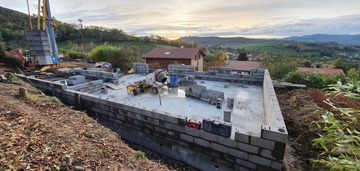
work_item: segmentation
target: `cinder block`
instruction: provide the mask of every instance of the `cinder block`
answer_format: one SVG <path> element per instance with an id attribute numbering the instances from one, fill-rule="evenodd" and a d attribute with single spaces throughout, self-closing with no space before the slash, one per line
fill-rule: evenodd
<path id="1" fill-rule="evenodd" d="M 157 126 L 155 126 L 155 131 L 166 134 L 166 129 L 161 128 Z"/>
<path id="2" fill-rule="evenodd" d="M 225 137 L 218 136 L 217 139 L 217 141 L 218 143 L 229 147 L 236 148 L 237 143 L 236 142 L 236 141 L 229 138 L 225 138 Z"/>
<path id="3" fill-rule="evenodd" d="M 274 141 L 286 143 L 287 141 L 288 135 L 284 128 L 274 128 L 269 126 L 263 125 L 261 127 L 261 137 L 265 139 L 273 140 Z"/>
<path id="4" fill-rule="evenodd" d="M 235 159 L 236 163 L 240 165 L 248 168 L 254 170 L 256 169 L 256 164 L 250 162 L 240 159 L 236 159 L 236 161 Z"/>
<path id="5" fill-rule="evenodd" d="M 153 118 L 165 121 L 166 119 L 166 115 L 159 113 L 158 114 L 155 110 L 154 112 L 153 110 L 152 115 Z"/>
<path id="6" fill-rule="evenodd" d="M 271 159 L 276 160 L 274 159 L 277 159 L 272 156 L 272 152 L 271 151 L 266 149 L 262 149 L 260 155 L 261 153 L 261 156 Z"/>
<path id="7" fill-rule="evenodd" d="M 171 136 L 175 136 L 176 133 L 172 131 L 169 130 L 168 129 L 167 134 Z"/>
<path id="8" fill-rule="evenodd" d="M 178 125 L 174 125 L 172 124 L 171 126 L 171 130 L 173 130 L 181 133 L 185 133 L 185 127 L 182 127 Z"/>
<path id="9" fill-rule="evenodd" d="M 114 116 L 119 119 L 124 121 L 125 119 L 126 118 L 122 115 L 118 114 Z"/>
<path id="10" fill-rule="evenodd" d="M 144 129 L 143 132 L 149 134 L 153 133 L 148 129 Z"/>
<path id="11" fill-rule="evenodd" d="M 286 143 L 276 142 L 275 141 L 275 146 L 274 151 L 281 153 L 285 153 L 286 145 Z"/>
<path id="12" fill-rule="evenodd" d="M 153 130 L 154 128 L 155 127 L 147 123 L 145 123 L 144 126 L 149 129 Z"/>
<path id="13" fill-rule="evenodd" d="M 115 119 L 115 114 L 111 112 L 108 112 L 108 113 L 110 117 L 114 117 Z"/>
<path id="14" fill-rule="evenodd" d="M 195 143 L 204 147 L 208 147 L 206 148 L 210 147 L 210 145 L 209 141 L 199 138 L 194 138 L 194 143 Z"/>
<path id="15" fill-rule="evenodd" d="M 236 150 L 238 149 L 228 148 L 228 154 L 229 154 L 237 158 L 239 158 L 247 160 L 248 158 L 248 153 L 242 151 Z"/>
<path id="16" fill-rule="evenodd" d="M 243 151 L 249 152 L 251 153 L 258 154 L 259 150 L 259 148 L 255 146 L 239 142 L 237 142 L 237 148 Z"/>
<path id="17" fill-rule="evenodd" d="M 256 171 L 273 171 L 275 170 L 270 167 L 261 165 L 257 165 L 257 167 Z"/>
<path id="18" fill-rule="evenodd" d="M 204 132 L 193 128 L 185 127 L 185 133 L 191 136 L 198 137 L 200 137 L 200 132 Z"/>
<path id="19" fill-rule="evenodd" d="M 227 154 L 222 155 L 225 157 L 222 157 L 226 159 L 226 160 L 231 162 L 234 163 L 236 158 L 234 156 Z"/>
<path id="20" fill-rule="evenodd" d="M 191 136 L 184 134 L 180 133 L 180 139 L 190 142 L 194 142 L 194 138 Z"/>
<path id="21" fill-rule="evenodd" d="M 251 144 L 256 146 L 272 150 L 274 150 L 275 144 L 275 142 L 273 141 L 267 140 L 257 137 L 252 137 L 251 135 Z"/>
<path id="22" fill-rule="evenodd" d="M 261 165 L 270 167 L 271 165 L 271 160 L 261 157 L 253 155 L 249 155 L 249 161 L 250 161 L 254 163 L 260 164 Z"/>
<path id="23" fill-rule="evenodd" d="M 178 117 L 178 126 L 183 127 L 185 127 L 187 122 L 187 117 L 180 115 L 178 115 L 177 119 Z"/>
<path id="24" fill-rule="evenodd" d="M 211 141 L 210 147 L 215 150 L 225 153 L 228 153 L 228 148 L 225 146 L 212 142 Z"/>
<path id="25" fill-rule="evenodd" d="M 170 115 L 167 115 L 165 116 L 166 120 L 165 118 L 166 121 L 177 125 L 178 123 L 178 118 Z"/>
<path id="26" fill-rule="evenodd" d="M 147 118 L 147 122 L 151 124 L 156 125 L 158 126 L 159 124 L 159 120 L 157 119 L 151 118 Z"/>
<path id="27" fill-rule="evenodd" d="M 200 137 L 207 140 L 215 142 L 217 142 L 219 135 L 213 134 L 208 132 L 202 131 L 200 133 Z"/>
<path id="28" fill-rule="evenodd" d="M 240 142 L 249 143 L 249 141 L 250 135 L 241 133 L 239 132 L 235 132 L 235 140 Z"/>
<path id="29" fill-rule="evenodd" d="M 271 169 L 272 168 L 276 170 L 280 170 L 278 171 L 282 170 L 282 163 L 276 162 L 277 161 L 272 161 L 271 165 Z"/>

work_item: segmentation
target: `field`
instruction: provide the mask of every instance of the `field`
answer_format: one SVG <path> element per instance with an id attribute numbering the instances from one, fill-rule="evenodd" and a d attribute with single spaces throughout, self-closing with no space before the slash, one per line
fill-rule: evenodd
<path id="1" fill-rule="evenodd" d="M 294 49 L 286 47 L 282 42 L 276 41 L 263 41 L 265 42 L 261 42 L 246 44 L 232 45 L 226 46 L 234 49 L 244 49 L 249 52 L 260 53 L 266 52 L 269 53 L 274 54 L 293 55 L 297 53 Z"/>

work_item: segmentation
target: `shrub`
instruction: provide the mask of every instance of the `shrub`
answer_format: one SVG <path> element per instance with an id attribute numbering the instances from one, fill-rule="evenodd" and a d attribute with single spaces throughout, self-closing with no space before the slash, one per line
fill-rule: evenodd
<path id="1" fill-rule="evenodd" d="M 69 58 L 74 59 L 85 59 L 86 57 L 86 55 L 80 52 L 72 50 L 69 50 L 68 53 Z"/>
<path id="2" fill-rule="evenodd" d="M 23 67 L 22 61 L 16 56 L 7 54 L 5 54 L 2 58 L 0 55 L 0 62 L 4 63 L 9 66 L 21 68 Z"/>
<path id="3" fill-rule="evenodd" d="M 331 84 L 335 84 L 337 81 L 348 82 L 345 80 L 347 80 L 345 76 L 340 75 L 330 76 L 322 74 L 304 73 L 299 72 L 295 71 L 296 72 L 291 72 L 286 75 L 284 79 L 284 81 L 296 84 L 303 84 L 307 86 L 307 87 L 321 89 L 325 88 L 329 85 Z"/>
<path id="4" fill-rule="evenodd" d="M 90 53 L 90 57 L 94 60 L 94 62 L 102 61 L 106 61 L 111 63 L 113 67 L 117 68 L 121 68 L 121 70 L 127 70 L 131 68 L 131 64 L 133 60 L 133 58 L 130 52 L 130 51 L 127 50 L 121 47 L 117 47 L 112 45 L 107 44 L 103 44 L 94 48 Z"/>

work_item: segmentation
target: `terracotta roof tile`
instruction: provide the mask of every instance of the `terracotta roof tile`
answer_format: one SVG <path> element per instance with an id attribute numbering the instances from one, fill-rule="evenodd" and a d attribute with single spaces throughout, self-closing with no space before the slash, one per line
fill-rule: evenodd
<path id="1" fill-rule="evenodd" d="M 243 61 L 229 60 L 225 60 L 225 63 L 227 67 L 231 67 L 233 69 L 231 70 L 244 71 L 250 71 L 250 69 L 254 68 L 258 68 L 260 67 L 260 63 L 259 62 L 249 61 Z"/>
<path id="2" fill-rule="evenodd" d="M 199 48 L 156 48 L 145 54 L 144 53 L 143 58 L 172 58 L 185 59 L 194 58 L 196 54 L 200 52 L 201 53 L 205 56 L 205 53 Z"/>

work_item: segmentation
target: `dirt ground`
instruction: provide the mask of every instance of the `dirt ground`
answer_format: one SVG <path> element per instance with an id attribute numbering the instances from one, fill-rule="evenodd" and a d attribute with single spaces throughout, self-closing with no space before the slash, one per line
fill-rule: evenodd
<path id="1" fill-rule="evenodd" d="M 42 95 L 35 89 L 28 84 L 24 83 L 17 84 L 8 84 L 0 83 L 0 170 L 109 170 L 192 170 L 191 168 L 178 162 L 162 157 L 132 145 L 130 146 L 122 141 L 116 134 L 98 124 L 96 121 L 89 117 L 83 112 L 74 110 L 66 106 L 55 98 Z M 28 98 L 19 97 L 19 88 L 24 86 L 28 91 Z M 0 74 L 14 70 L 0 66 Z"/>
<path id="2" fill-rule="evenodd" d="M 318 107 L 316 103 L 310 95 L 308 90 L 283 90 L 277 89 L 276 91 L 278 100 L 287 128 L 289 134 L 284 161 L 284 170 L 290 171 L 305 170 L 327 170 L 323 166 L 317 165 L 313 166 L 310 159 L 316 159 L 320 153 L 319 149 L 318 149 L 312 145 L 312 139 L 317 138 L 320 131 L 312 122 L 321 120 L 321 112 Z"/>
<path id="3" fill-rule="evenodd" d="M 0 170 L 89 170 L 87 169 L 96 170 L 196 170 L 183 164 L 161 156 L 148 150 L 123 141 L 114 133 L 98 124 L 96 121 L 90 118 L 83 112 L 74 110 L 64 105 L 54 98 L 42 95 L 35 89 L 28 84 L 22 83 L 20 85 L 0 83 Z M 320 115 L 315 113 L 318 109 L 317 105 L 309 94 L 307 90 L 276 90 L 279 103 L 288 129 L 289 137 L 284 162 L 284 170 L 288 171 L 307 170 L 326 170 L 320 166 L 312 166 L 310 159 L 316 158 L 319 152 L 316 148 L 312 147 L 311 139 L 317 137 L 318 130 L 314 127 L 310 127 L 312 121 L 320 119 Z M 30 95 L 26 98 L 18 96 L 20 87 L 26 87 Z M 9 72 L 19 72 L 15 70 L 0 66 L 0 75 Z"/>

